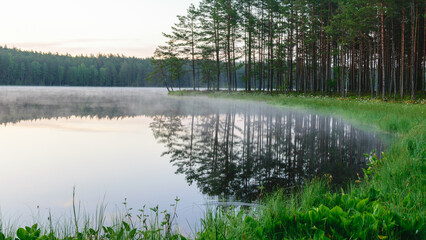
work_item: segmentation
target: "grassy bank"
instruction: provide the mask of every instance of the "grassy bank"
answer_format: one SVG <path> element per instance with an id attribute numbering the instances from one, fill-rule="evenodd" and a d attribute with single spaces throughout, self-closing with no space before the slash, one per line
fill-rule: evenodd
<path id="1" fill-rule="evenodd" d="M 372 155 L 369 169 L 365 170 L 366 177 L 355 182 L 349 188 L 336 193 L 331 192 L 324 181 L 316 180 L 289 196 L 278 192 L 266 199 L 260 206 L 247 212 L 239 211 L 217 212 L 208 213 L 203 221 L 205 229 L 197 235 L 201 239 L 292 239 L 296 238 L 313 239 L 423 239 L 426 235 L 425 220 L 426 212 L 424 208 L 425 201 L 426 145 L 425 106 L 423 100 L 415 104 L 411 102 L 390 103 L 365 99 L 344 99 L 316 96 L 312 97 L 273 95 L 258 93 L 218 93 L 176 92 L 171 95 L 206 95 L 212 97 L 261 101 L 281 106 L 302 108 L 340 116 L 350 121 L 372 126 L 380 130 L 397 134 L 397 138 L 381 160 Z"/>
<path id="2" fill-rule="evenodd" d="M 233 92 L 229 94 L 224 92 L 175 91 L 168 94 L 174 96 L 206 96 L 216 98 L 223 98 L 244 100 L 261 101 L 280 106 L 307 109 L 321 112 L 325 114 L 333 114 L 343 117 L 347 120 L 356 121 L 360 123 L 369 125 L 383 131 L 395 133 L 406 133 L 416 126 L 424 124 L 426 115 L 425 108 L 425 100 L 419 100 L 415 105 L 411 100 L 394 103 L 392 102 L 384 102 L 377 100 L 370 100 L 368 96 L 360 99 L 357 98 L 343 99 L 335 97 L 309 96 L 305 97 L 301 95 L 284 95 L 259 93 Z"/>

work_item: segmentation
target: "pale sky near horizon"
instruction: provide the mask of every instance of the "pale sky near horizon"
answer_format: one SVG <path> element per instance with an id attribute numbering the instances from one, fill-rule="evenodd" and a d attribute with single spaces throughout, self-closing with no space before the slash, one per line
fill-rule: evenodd
<path id="1" fill-rule="evenodd" d="M 24 50 L 31 50 L 64 54 L 68 53 L 72 55 L 107 54 L 122 54 L 126 56 L 145 57 L 152 56 L 156 46 L 163 44 L 166 39 L 162 36 L 162 32 L 170 32 L 170 27 L 177 22 L 176 16 L 185 14 L 190 4 L 198 5 L 199 0 L 37 0 L 7 0 L 1 2 L 2 13 L 0 15 L 0 46 L 14 47 Z"/>

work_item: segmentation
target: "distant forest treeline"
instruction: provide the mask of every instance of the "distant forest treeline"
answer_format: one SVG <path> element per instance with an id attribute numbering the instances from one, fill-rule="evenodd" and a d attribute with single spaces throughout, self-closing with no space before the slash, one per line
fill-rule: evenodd
<path id="1" fill-rule="evenodd" d="M 78 56 L 63 55 L 48 53 L 43 53 L 0 47 L 0 85 L 16 85 L 39 86 L 121 86 L 144 87 L 162 87 L 163 83 L 154 77 L 148 78 L 149 74 L 153 71 L 150 58 L 144 59 L 114 55 Z M 173 86 L 178 87 L 185 87 L 192 86 L 190 82 L 190 77 L 183 73 Z"/>
<path id="2" fill-rule="evenodd" d="M 69 55 L 64 55 L 24 51 L 4 47 L 0 47 L 0 85 L 25 85 L 48 86 L 159 86 L 154 82 L 149 82 L 145 80 L 146 76 L 152 69 L 149 59 L 128 58 L 115 55 L 82 56 L 73 57 Z"/>
<path id="3" fill-rule="evenodd" d="M 186 15 L 180 16 L 169 34 L 163 34 L 169 39 L 166 44 L 157 48 L 154 57 L 155 74 L 167 84 L 171 85 L 181 76 L 183 67 L 188 64 L 193 70 L 190 76 L 194 89 L 198 81 L 205 81 L 208 87 L 214 89 L 219 88 L 220 78 L 224 78 L 228 91 L 235 89 L 238 77 L 244 80 L 246 90 L 278 91 L 295 91 L 299 93 L 316 92 L 335 92 L 345 96 L 348 92 L 354 94 L 371 94 L 371 97 L 382 98 L 408 95 L 413 99 L 417 91 L 425 92 L 425 40 L 426 30 L 425 23 L 426 5 L 424 0 L 346 0 L 342 1 L 332 0 L 201 0 L 198 6 L 190 5 Z M 236 73 L 240 69 L 242 76 Z"/>

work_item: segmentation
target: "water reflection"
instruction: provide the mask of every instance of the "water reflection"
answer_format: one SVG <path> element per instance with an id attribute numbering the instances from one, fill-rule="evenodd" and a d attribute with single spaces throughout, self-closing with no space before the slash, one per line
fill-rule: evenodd
<path id="1" fill-rule="evenodd" d="M 356 176 L 366 164 L 365 153 L 369 153 L 375 148 L 379 153 L 385 147 L 376 133 L 362 131 L 346 123 L 339 118 L 323 116 L 317 114 L 278 108 L 259 103 L 188 97 L 174 98 L 166 96 L 166 92 L 156 89 L 110 88 L 20 88 L 8 87 L 0 89 L 0 124 L 16 123 L 25 120 L 56 119 L 87 118 L 118 119 L 145 116 L 150 122 L 149 126 L 155 138 L 165 150 L 163 154 L 175 168 L 177 174 L 184 175 L 187 182 L 196 185 L 202 193 L 211 196 L 223 196 L 244 201 L 251 201 L 257 198 L 261 184 L 267 192 L 279 188 L 290 189 L 296 186 L 301 186 L 306 180 L 326 174 L 331 174 L 333 184 L 339 185 Z M 148 154 L 151 150 L 143 147 L 150 145 L 142 141 L 138 150 Z M 151 181 L 140 176 L 140 181 Z"/>
<path id="2" fill-rule="evenodd" d="M 62 117 L 67 118 L 74 116 L 106 119 L 141 116 L 151 116 L 160 113 L 168 112 L 176 104 L 165 96 L 167 94 L 160 89 L 111 88 L 84 88 L 76 87 L 71 88 L 49 87 L 0 87 L 0 124 L 14 123 L 25 120 L 49 119 Z"/>
<path id="3" fill-rule="evenodd" d="M 170 162 L 177 167 L 177 173 L 185 174 L 187 181 L 191 184 L 195 183 L 202 192 L 211 196 L 220 196 L 246 201 L 251 201 L 257 198 L 261 184 L 267 192 L 279 188 L 290 189 L 295 186 L 300 186 L 308 179 L 326 174 L 332 175 L 332 183 L 339 186 L 344 182 L 356 176 L 366 164 L 365 153 L 369 153 L 374 149 L 381 150 L 384 146 L 374 133 L 369 133 L 359 130 L 337 118 L 321 116 L 314 114 L 292 111 L 284 111 L 270 106 L 245 103 L 223 103 L 207 114 L 204 108 L 200 108 L 199 103 L 192 103 L 192 112 L 187 114 L 171 114 L 154 116 L 151 126 L 156 139 L 168 148 L 163 154 L 170 156 Z"/>

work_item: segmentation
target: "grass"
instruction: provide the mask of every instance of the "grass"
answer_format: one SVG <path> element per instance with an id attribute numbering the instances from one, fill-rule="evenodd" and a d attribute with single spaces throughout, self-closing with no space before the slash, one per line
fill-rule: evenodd
<path id="1" fill-rule="evenodd" d="M 279 106 L 302 108 L 326 114 L 338 115 L 361 126 L 367 125 L 381 131 L 395 133 L 397 136 L 387 153 L 379 160 L 375 155 L 370 156 L 369 168 L 365 170 L 365 177 L 354 182 L 345 189 L 333 192 L 325 179 L 315 179 L 310 183 L 296 190 L 290 195 L 279 191 L 262 199 L 258 205 L 249 209 L 231 209 L 225 210 L 218 208 L 208 211 L 201 221 L 203 226 L 194 238 L 199 239 L 424 239 L 426 235 L 425 218 L 426 218 L 425 203 L 426 183 L 425 179 L 426 141 L 425 111 L 424 100 L 416 101 L 384 102 L 367 99 L 369 97 L 342 99 L 336 97 L 283 95 L 258 93 L 222 93 L 175 92 L 171 95 L 205 95 L 213 97 L 258 101 L 262 101 Z M 37 225 L 23 228 L 0 224 L 0 240 L 73 239 L 185 239 L 185 237 L 173 231 L 172 226 L 175 213 L 161 212 L 157 208 L 142 209 L 133 217 L 125 204 L 124 214 L 118 215 L 110 226 L 105 225 L 104 207 L 99 207 L 99 212 L 92 218 L 79 216 L 78 208 L 74 205 L 76 210 L 73 217 L 62 225 L 56 223 L 41 227 Z"/>
<path id="2" fill-rule="evenodd" d="M 318 179 L 289 195 L 278 192 L 264 199 L 260 205 L 248 211 L 219 211 L 208 213 L 203 221 L 203 230 L 197 234 L 199 239 L 424 239 L 426 235 L 425 219 L 426 215 L 425 207 L 426 137 L 425 121 L 426 117 L 424 100 L 414 101 L 386 102 L 371 100 L 366 97 L 343 99 L 337 97 L 303 96 L 240 92 L 228 94 L 221 92 L 211 93 L 189 92 L 175 92 L 171 95 L 205 95 L 212 97 L 260 101 L 279 106 L 307 109 L 325 114 L 334 114 L 360 125 L 366 124 L 381 131 L 395 133 L 397 136 L 387 153 L 379 160 L 375 155 L 370 157 L 370 166 L 365 171 L 365 177 L 356 181 L 346 189 L 334 193 L 324 180 Z"/>
<path id="3" fill-rule="evenodd" d="M 110 220 L 111 224 L 107 224 L 105 212 L 106 208 L 102 203 L 98 206 L 94 215 L 82 214 L 80 204 L 73 201 L 73 211 L 72 216 L 65 218 L 64 223 L 56 222 L 49 215 L 49 222 L 19 228 L 14 224 L 3 224 L 0 217 L 0 240 L 53 240 L 64 239 L 68 240 L 75 239 L 87 240 L 98 239 L 114 239 L 118 240 L 125 239 L 186 239 L 181 234 L 177 232 L 172 228 L 176 215 L 176 209 L 179 199 L 175 199 L 174 212 L 160 211 L 158 206 L 147 209 L 144 207 L 136 211 L 138 212 L 134 215 L 132 208 L 128 208 L 126 202 L 123 203 L 123 209 L 118 210 Z M 75 199 L 74 193 L 72 198 Z"/>

